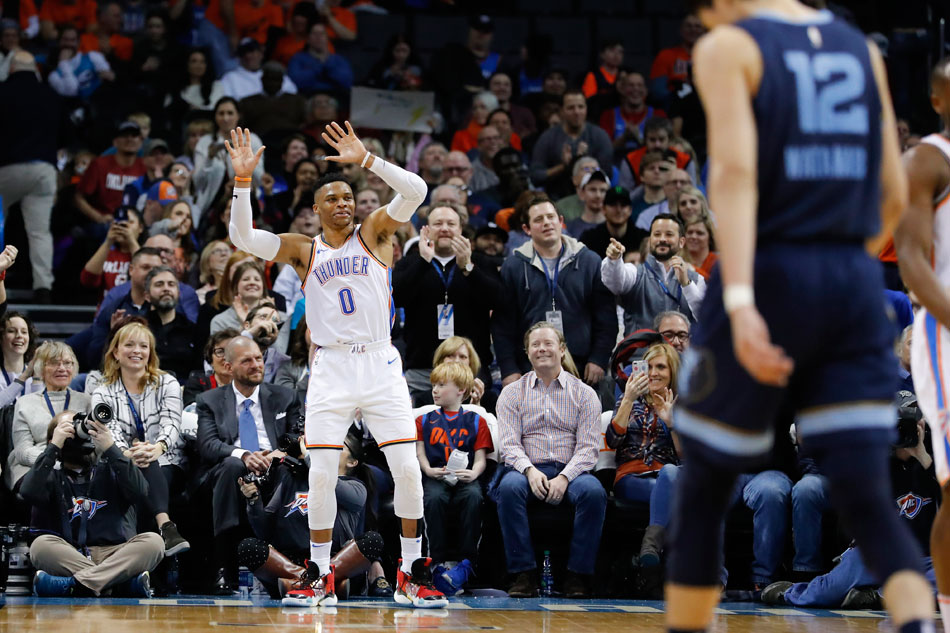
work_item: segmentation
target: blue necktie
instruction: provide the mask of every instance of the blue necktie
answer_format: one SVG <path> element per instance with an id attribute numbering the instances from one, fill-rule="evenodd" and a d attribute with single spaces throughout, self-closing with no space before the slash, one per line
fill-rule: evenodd
<path id="1" fill-rule="evenodd" d="M 243 410 L 239 417 L 239 436 L 242 449 L 252 452 L 260 451 L 260 447 L 255 420 L 249 409 L 253 403 L 250 399 L 246 399 L 243 404 Z"/>

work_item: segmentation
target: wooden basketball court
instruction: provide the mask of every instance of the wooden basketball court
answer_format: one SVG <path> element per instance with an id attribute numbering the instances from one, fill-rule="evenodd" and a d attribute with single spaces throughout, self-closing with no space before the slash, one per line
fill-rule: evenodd
<path id="1" fill-rule="evenodd" d="M 662 602 L 621 601 L 572 601 L 555 599 L 455 598 L 446 610 L 412 610 L 399 607 L 389 600 L 364 600 L 341 602 L 338 607 L 327 609 L 283 608 L 277 601 L 184 597 L 146 600 L 99 599 L 95 600 L 8 598 L 6 607 L 0 609 L 0 631 L 22 633 L 252 633 L 256 630 L 325 633 L 371 631 L 410 633 L 418 631 L 462 632 L 477 631 L 504 631 L 514 633 L 542 633 L 663 632 Z M 738 603 L 722 605 L 714 630 L 718 633 L 851 633 L 892 630 L 881 612 L 859 611 L 824 611 L 769 607 Z"/>

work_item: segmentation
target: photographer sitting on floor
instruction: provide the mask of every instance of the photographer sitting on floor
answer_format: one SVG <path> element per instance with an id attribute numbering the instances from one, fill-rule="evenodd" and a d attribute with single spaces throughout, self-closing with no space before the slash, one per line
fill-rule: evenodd
<path id="1" fill-rule="evenodd" d="M 113 415 L 107 408 L 100 405 L 92 416 L 77 415 L 75 411 L 64 411 L 55 416 L 48 427 L 48 444 L 24 478 L 19 492 L 35 509 L 33 527 L 49 532 L 36 538 L 30 549 L 30 557 L 37 571 L 33 587 L 38 596 L 99 596 L 110 589 L 123 595 L 135 597 L 151 597 L 149 574 L 164 558 L 164 543 L 160 535 L 150 532 L 134 534 L 134 507 L 149 493 L 146 481 L 140 470 L 119 450 L 105 424 Z"/>
<path id="2" fill-rule="evenodd" d="M 933 459 L 927 449 L 925 423 L 918 408 L 916 396 L 906 390 L 898 393 L 898 439 L 890 460 L 891 486 L 896 508 L 901 518 L 909 522 L 910 529 L 924 553 L 924 566 L 927 578 L 935 588 L 936 583 L 930 552 L 930 535 L 941 493 L 937 480 Z M 793 583 L 788 581 L 774 582 L 763 590 L 761 600 L 769 604 L 816 608 L 881 609 L 880 580 L 869 570 L 857 548 L 851 547 L 841 555 L 837 564 L 831 571 L 808 582 Z"/>
<path id="3" fill-rule="evenodd" d="M 283 594 L 304 572 L 302 565 L 309 557 L 308 541 L 307 504 L 309 485 L 309 456 L 306 452 L 301 428 L 295 428 L 279 438 L 280 451 L 287 453 L 279 462 L 275 460 L 262 478 L 251 474 L 238 478 L 238 484 L 247 501 L 247 516 L 256 537 L 244 539 L 239 546 L 239 562 L 253 571 L 272 595 Z M 350 589 L 348 581 L 369 572 L 368 583 L 369 595 L 387 597 L 393 593 L 385 579 L 379 562 L 383 552 L 383 538 L 375 531 L 364 532 L 367 487 L 355 473 L 361 448 L 361 432 L 352 426 L 344 442 L 335 492 L 338 508 L 332 539 L 333 565 L 336 595 L 345 598 Z M 371 481 L 371 475 L 367 472 L 364 480 Z"/>

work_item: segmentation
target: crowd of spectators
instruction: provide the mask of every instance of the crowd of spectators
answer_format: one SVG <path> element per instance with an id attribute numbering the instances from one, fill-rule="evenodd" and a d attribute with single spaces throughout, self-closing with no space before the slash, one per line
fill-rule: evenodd
<path id="1" fill-rule="evenodd" d="M 197 589 L 233 590 L 240 561 L 276 591 L 274 579 L 306 558 L 306 459 L 298 443 L 311 348 L 300 281 L 292 267 L 265 262 L 233 246 L 228 233 L 234 173 L 224 143 L 238 124 L 250 128 L 252 148 L 268 147 L 251 183 L 256 226 L 317 237 L 313 185 L 335 166 L 320 135 L 325 124 L 347 118 L 353 86 L 435 93 L 429 133 L 360 128 L 367 149 L 420 174 L 430 191 L 412 222 L 394 235 L 394 341 L 401 351 L 417 417 L 429 552 L 447 570 L 489 565 L 511 574 L 511 596 L 537 595 L 539 544 L 529 519 L 544 505 L 574 507 L 562 592 L 580 598 L 605 589 L 594 578 L 609 502 L 648 509 L 636 525 L 623 525 L 646 596 L 658 586 L 672 487 L 681 462 L 672 414 L 679 371 L 716 257 L 716 218 L 704 195 L 706 122 L 690 81 L 690 51 L 703 29 L 694 16 L 683 18 L 678 45 L 659 51 L 649 69 L 627 65 L 624 39 L 604 39 L 589 72 L 578 75 L 549 61 L 557 42 L 532 40 L 521 60 L 494 51 L 492 17 L 473 16 L 465 41 L 446 45 L 426 65 L 405 34 L 392 37 L 366 76 L 356 75 L 347 55 L 357 37 L 357 13 L 383 11 L 369 0 L 284 3 L 273 0 L 138 1 L 45 0 L 38 9 L 25 0 L 0 21 L 0 190 L 5 216 L 19 208 L 24 220 L 34 303 L 95 303 L 96 317 L 67 341 L 43 341 L 28 313 L 7 310 L 3 278 L 18 254 L 13 246 L 0 253 L 1 418 L 8 425 L 10 450 L 2 466 L 10 519 L 24 520 L 35 505 L 34 524 L 57 535 L 35 539 L 33 555 L 46 595 L 101 595 L 107 592 L 149 593 L 148 573 L 179 553 L 218 573 Z M 792 436 L 771 470 L 742 477 L 734 501 L 752 510 L 752 562 L 740 575 L 756 593 L 786 572 L 806 580 L 830 569 L 822 528 L 828 489 L 812 464 L 798 458 Z M 392 519 L 392 480 L 357 412 L 341 458 L 334 549 L 341 557 L 355 541 L 367 559 L 362 592 L 390 594 L 374 535 Z M 357 223 L 394 193 L 370 171 L 346 164 L 341 172 L 353 188 Z M 491 520 L 499 525 L 505 561 L 487 560 L 479 550 Z M 240 557 L 262 543 L 283 552 L 281 559 Z M 468 454 L 465 468 L 447 468 L 455 449 Z M 86 414 L 92 431 L 80 433 L 73 416 Z M 113 419 L 100 418 L 96 405 L 108 405 Z M 467 579 L 456 573 L 449 588 L 463 587 Z"/>

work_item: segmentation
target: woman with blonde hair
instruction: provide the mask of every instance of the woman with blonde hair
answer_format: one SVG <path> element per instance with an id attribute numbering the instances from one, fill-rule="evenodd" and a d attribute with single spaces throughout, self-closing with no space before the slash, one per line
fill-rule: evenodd
<path id="1" fill-rule="evenodd" d="M 154 518 L 165 543 L 165 555 L 169 556 L 188 550 L 191 546 L 180 534 L 168 514 L 169 490 L 181 488 L 185 481 L 183 442 L 180 429 L 182 406 L 181 389 L 176 379 L 159 369 L 159 360 L 155 351 L 155 338 L 147 326 L 133 322 L 120 328 L 110 343 L 104 356 L 103 381 L 92 394 L 92 407 L 107 404 L 115 414 L 108 426 L 118 447 L 142 472 L 149 485 L 149 494 L 142 505 L 146 516 Z"/>
<path id="2" fill-rule="evenodd" d="M 691 185 L 688 185 L 679 190 L 674 196 L 672 208 L 672 212 L 680 218 L 684 225 L 689 224 L 695 221 L 699 218 L 707 218 L 711 217 L 707 199 L 701 190 Z"/>
<path id="3" fill-rule="evenodd" d="M 263 267 L 255 261 L 247 261 L 237 266 L 230 281 L 229 288 L 232 299 L 230 307 L 214 317 L 211 321 L 210 330 L 211 334 L 226 328 L 234 328 L 240 331 L 244 329 L 244 324 L 248 314 L 267 296 Z"/>
<path id="4" fill-rule="evenodd" d="M 64 342 L 48 341 L 40 345 L 34 353 L 33 370 L 38 382 L 42 382 L 43 389 L 20 397 L 17 401 L 14 409 L 12 429 L 13 449 L 8 458 L 4 476 L 9 489 L 15 490 L 20 481 L 47 446 L 47 427 L 54 416 L 66 409 L 84 413 L 90 411 L 90 397 L 86 394 L 68 388 L 78 370 L 78 362 L 72 348 Z"/>
<path id="5" fill-rule="evenodd" d="M 200 303 L 205 304 L 207 295 L 210 291 L 219 289 L 229 259 L 232 254 L 232 250 L 224 240 L 214 240 L 206 245 L 202 251 L 199 261 L 199 281 L 202 285 L 196 290 Z"/>
<path id="6" fill-rule="evenodd" d="M 685 247 L 682 252 L 685 260 L 695 268 L 696 272 L 708 280 L 711 274 L 714 265 L 718 259 L 715 240 L 714 227 L 709 217 L 701 217 L 685 224 Z"/>
<path id="7" fill-rule="evenodd" d="M 659 564 L 659 553 L 662 549 L 663 537 L 670 513 L 670 493 L 679 460 L 677 448 L 678 438 L 672 434 L 674 429 L 672 411 L 676 399 L 675 392 L 680 360 L 678 352 L 668 343 L 658 343 L 651 346 L 643 357 L 644 371 L 638 371 L 635 365 L 626 382 L 623 394 L 616 406 L 614 416 L 604 435 L 607 446 L 616 450 L 617 469 L 614 484 L 614 493 L 617 498 L 629 501 L 650 503 L 650 523 L 641 544 L 640 566 L 655 566 Z"/>

